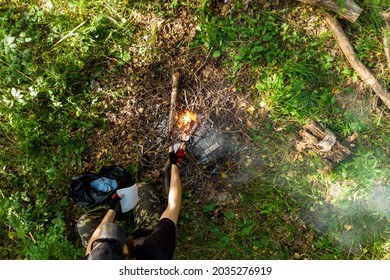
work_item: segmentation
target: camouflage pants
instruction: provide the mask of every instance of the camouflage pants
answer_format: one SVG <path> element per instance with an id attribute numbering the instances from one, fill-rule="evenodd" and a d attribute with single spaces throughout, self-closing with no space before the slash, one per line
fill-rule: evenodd
<path id="1" fill-rule="evenodd" d="M 164 209 L 159 195 L 152 185 L 145 183 L 137 183 L 138 188 L 139 200 L 133 211 L 133 220 L 132 225 L 129 225 L 129 221 L 131 217 L 121 217 L 125 219 L 117 222 L 134 238 L 143 237 L 149 235 L 155 228 Z M 100 223 L 107 212 L 108 206 L 104 205 L 90 211 L 81 216 L 76 225 L 77 229 L 82 241 L 82 244 L 86 247 L 93 233 Z M 130 212 L 123 214 L 126 215 Z"/>

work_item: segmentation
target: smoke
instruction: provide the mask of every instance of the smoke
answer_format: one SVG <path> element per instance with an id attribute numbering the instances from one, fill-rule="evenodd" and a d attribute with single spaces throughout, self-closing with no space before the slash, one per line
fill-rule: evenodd
<path id="1" fill-rule="evenodd" d="M 325 203 L 321 206 L 303 213 L 303 219 L 313 228 L 322 234 L 326 234 L 334 238 L 335 244 L 350 257 L 363 255 L 367 252 L 367 248 L 370 248 L 382 240 L 383 242 L 390 237 L 390 187 L 383 182 L 381 182 L 372 186 L 363 198 L 357 198 L 349 200 L 344 200 L 335 204 Z"/>

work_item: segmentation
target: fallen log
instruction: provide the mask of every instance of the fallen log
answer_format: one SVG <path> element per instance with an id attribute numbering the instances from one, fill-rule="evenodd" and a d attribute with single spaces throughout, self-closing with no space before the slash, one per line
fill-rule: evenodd
<path id="1" fill-rule="evenodd" d="M 380 83 L 366 66 L 358 59 L 356 54 L 351 44 L 343 30 L 339 22 L 329 13 L 325 13 L 325 21 L 329 27 L 331 29 L 336 40 L 351 66 L 358 74 L 362 80 L 364 82 L 372 88 L 373 90 L 388 108 L 390 108 L 390 95 L 384 86 Z"/>
<path id="2" fill-rule="evenodd" d="M 389 39 L 390 33 L 390 12 L 381 12 L 380 15 L 383 20 L 385 24 L 384 29 L 384 34 L 383 41 L 385 54 L 387 59 L 388 67 L 390 70 L 390 37 Z"/>
<path id="3" fill-rule="evenodd" d="M 334 12 L 338 14 L 339 16 L 348 20 L 353 23 L 354 22 L 355 22 L 360 15 L 362 11 L 362 9 L 352 0 L 345 0 L 341 1 L 335 0 L 297 0 L 306 4 L 307 4 L 321 7 Z"/>
<path id="4" fill-rule="evenodd" d="M 336 135 L 332 131 L 328 129 L 323 127 L 320 123 L 313 121 L 307 123 L 299 133 L 299 138 L 296 143 L 296 148 L 299 154 L 308 149 L 313 151 L 319 155 L 324 164 L 324 168 L 318 172 L 322 173 L 333 169 L 333 166 L 337 163 L 345 159 L 351 152 L 347 146 L 346 143 L 352 142 L 356 137 L 356 134 L 344 143 L 340 143 L 337 139 Z"/>

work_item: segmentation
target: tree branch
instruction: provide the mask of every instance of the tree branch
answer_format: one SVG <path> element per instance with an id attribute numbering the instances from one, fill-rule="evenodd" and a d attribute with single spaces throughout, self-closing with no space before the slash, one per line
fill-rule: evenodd
<path id="1" fill-rule="evenodd" d="M 329 27 L 331 29 L 336 40 L 351 66 L 358 74 L 363 81 L 370 86 L 377 95 L 384 103 L 390 109 L 390 95 L 384 86 L 380 83 L 366 66 L 358 59 L 356 54 L 352 46 L 342 28 L 339 22 L 331 14 L 327 13 L 325 15 L 325 21 Z"/>

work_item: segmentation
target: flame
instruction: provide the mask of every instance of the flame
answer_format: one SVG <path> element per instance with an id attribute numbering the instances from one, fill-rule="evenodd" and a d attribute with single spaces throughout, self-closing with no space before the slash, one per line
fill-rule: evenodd
<path id="1" fill-rule="evenodd" d="M 186 110 L 180 117 L 179 115 L 178 123 L 178 127 L 181 128 L 185 127 L 191 124 L 191 122 L 196 122 L 197 120 L 197 115 L 194 113 L 188 110 Z"/>

